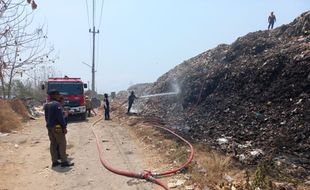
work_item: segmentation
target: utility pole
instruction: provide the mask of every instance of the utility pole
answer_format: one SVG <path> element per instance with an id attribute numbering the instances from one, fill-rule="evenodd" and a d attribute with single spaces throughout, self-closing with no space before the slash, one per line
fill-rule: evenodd
<path id="1" fill-rule="evenodd" d="M 99 30 L 96 31 L 95 26 L 95 0 L 93 0 L 93 30 L 89 29 L 89 32 L 93 34 L 93 46 L 92 63 L 92 88 L 91 86 L 92 93 L 92 97 L 95 91 L 95 38 L 96 34 L 99 34 Z"/>

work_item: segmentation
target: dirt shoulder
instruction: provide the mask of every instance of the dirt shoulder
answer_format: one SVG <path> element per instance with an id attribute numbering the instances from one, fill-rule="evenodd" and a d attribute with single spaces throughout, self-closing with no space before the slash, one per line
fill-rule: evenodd
<path id="1" fill-rule="evenodd" d="M 0 149 L 1 153 L 0 162 L 0 168 L 1 172 L 0 179 L 0 189 L 21 189 L 25 190 L 42 189 L 109 189 L 113 190 L 126 189 L 130 190 L 159 189 L 157 186 L 143 181 L 133 180 L 129 178 L 118 176 L 109 172 L 101 166 L 95 144 L 95 140 L 89 127 L 91 122 L 96 118 L 92 118 L 87 122 L 82 122 L 70 123 L 68 127 L 67 143 L 69 158 L 76 166 L 64 169 L 60 167 L 51 168 L 51 163 L 49 151 L 49 141 L 44 124 L 43 117 L 39 119 L 28 123 L 19 131 L 0 138 Z M 137 171 L 148 168 L 143 152 L 131 137 L 126 128 L 114 122 L 113 121 L 99 123 L 95 130 L 100 137 L 105 148 L 104 152 L 107 160 L 119 168 Z"/>

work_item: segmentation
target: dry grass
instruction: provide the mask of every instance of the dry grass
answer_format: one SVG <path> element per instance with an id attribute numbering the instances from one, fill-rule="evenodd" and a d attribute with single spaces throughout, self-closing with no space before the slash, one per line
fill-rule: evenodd
<path id="1" fill-rule="evenodd" d="M 192 176 L 193 182 L 201 185 L 202 187 L 207 184 L 210 188 L 214 189 L 222 184 L 226 182 L 223 177 L 227 174 L 229 175 L 242 172 L 236 170 L 233 166 L 233 162 L 231 158 L 227 156 L 218 153 L 205 148 L 201 145 L 195 145 L 195 156 L 193 161 L 185 171 Z M 152 150 L 156 152 L 160 155 L 165 155 L 163 162 L 167 164 L 172 161 L 173 161 L 173 165 L 178 166 L 186 161 L 188 157 L 188 147 L 184 144 L 179 142 L 174 138 L 170 135 L 162 131 L 150 126 L 151 125 L 147 122 L 141 125 L 135 118 L 131 126 L 137 126 L 132 128 L 137 136 L 143 143 L 147 144 L 152 145 Z"/>
<path id="2" fill-rule="evenodd" d="M 13 99 L 15 100 L 10 100 L 9 102 L 11 107 L 14 111 L 15 112 L 21 116 L 24 120 L 25 121 L 29 120 L 29 114 L 27 109 L 25 105 L 22 101 L 18 99 Z"/>
<path id="3" fill-rule="evenodd" d="M 21 119 L 19 115 L 13 111 L 13 110 L 8 102 L 3 100 L 0 100 L 0 132 L 10 132 L 15 129 L 21 126 Z"/>
<path id="4" fill-rule="evenodd" d="M 194 180 L 195 178 L 195 181 L 203 186 L 208 184 L 208 187 L 213 188 L 220 186 L 225 183 L 228 181 L 224 180 L 224 176 L 227 175 L 231 176 L 232 172 L 236 170 L 233 166 L 233 162 L 231 158 L 227 156 L 223 155 L 220 154 L 214 151 L 209 151 L 205 152 L 198 149 L 196 152 L 195 158 L 195 162 L 196 163 L 191 166 L 190 171 L 192 174 Z"/>
<path id="5" fill-rule="evenodd" d="M 161 122 L 149 118 L 148 119 L 136 117 L 132 117 L 128 119 L 128 117 L 118 117 L 119 121 L 128 125 L 134 131 L 134 135 L 142 142 L 151 148 L 149 150 L 155 151 L 154 153 L 158 155 L 166 155 L 161 158 L 162 162 L 157 164 L 162 165 L 161 169 L 165 170 L 165 166 L 171 167 L 173 165 L 178 166 L 183 163 L 187 160 L 189 154 L 187 145 L 181 143 L 175 138 L 169 134 L 161 130 L 156 129 L 155 125 Z M 195 154 L 194 159 L 185 172 L 191 175 L 193 180 L 192 182 L 187 182 L 190 184 L 196 183 L 201 185 L 203 187 L 206 183 L 211 189 L 215 189 L 222 183 L 226 181 L 222 178 L 226 174 L 230 174 L 232 170 L 232 160 L 230 157 L 217 153 L 206 148 L 205 145 L 195 145 Z M 239 170 L 233 174 L 240 172 Z"/>

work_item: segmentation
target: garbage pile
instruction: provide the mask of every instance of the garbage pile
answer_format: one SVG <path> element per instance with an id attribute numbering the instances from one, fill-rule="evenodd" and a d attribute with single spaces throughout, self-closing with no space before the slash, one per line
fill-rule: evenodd
<path id="1" fill-rule="evenodd" d="M 182 63 L 159 78 L 149 90 L 149 94 L 170 92 L 174 85 L 178 85 L 180 92 L 177 97 L 157 97 L 151 98 L 146 102 L 142 114 L 146 116 L 155 116 L 160 118 L 170 126 L 178 129 L 197 142 L 205 142 L 214 148 L 219 149 L 234 156 L 242 162 L 249 164 L 255 164 L 262 158 L 268 155 L 272 155 L 274 159 L 282 163 L 291 163 L 297 171 L 292 171 L 302 177 L 310 175 L 310 34 L 310 12 L 306 12 L 289 24 L 269 31 L 259 31 L 251 33 L 239 38 L 230 45 L 222 44 Z"/>
<path id="2" fill-rule="evenodd" d="M 44 114 L 43 112 L 43 108 L 41 104 L 37 102 L 32 98 L 23 98 L 22 100 L 24 105 L 27 110 L 27 117 L 31 118 L 29 119 L 34 119 L 38 117 L 43 115 Z"/>
<path id="3" fill-rule="evenodd" d="M 149 89 L 152 85 L 154 83 L 142 83 L 140 84 L 136 84 L 129 87 L 127 91 L 129 92 L 134 91 L 137 96 L 142 96 L 148 94 Z"/>

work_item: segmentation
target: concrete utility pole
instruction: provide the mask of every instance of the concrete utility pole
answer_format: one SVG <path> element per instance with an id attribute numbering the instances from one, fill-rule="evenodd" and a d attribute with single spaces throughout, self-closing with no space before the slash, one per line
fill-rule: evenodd
<path id="1" fill-rule="evenodd" d="M 92 96 L 95 91 L 95 37 L 97 33 L 98 35 L 99 31 L 98 29 L 96 32 L 95 25 L 95 0 L 93 0 L 93 30 L 89 29 L 89 32 L 93 34 L 93 46 L 92 63 L 92 86 L 91 88 L 92 92 Z"/>

